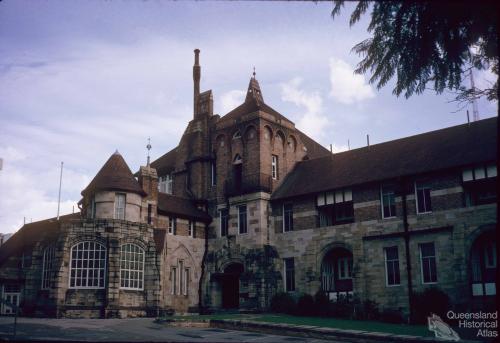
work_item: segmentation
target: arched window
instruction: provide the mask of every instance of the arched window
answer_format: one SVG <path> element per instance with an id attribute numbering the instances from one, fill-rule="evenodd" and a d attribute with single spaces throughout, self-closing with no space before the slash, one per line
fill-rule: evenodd
<path id="1" fill-rule="evenodd" d="M 105 280 L 106 258 L 106 249 L 101 243 L 90 241 L 87 241 L 78 243 L 71 247 L 70 276 L 69 288 L 104 288 Z"/>
<path id="2" fill-rule="evenodd" d="M 120 269 L 120 288 L 125 289 L 131 289 L 142 290 L 144 283 L 144 260 L 145 254 L 143 249 L 136 245 L 128 243 L 121 246 Z"/>
<path id="3" fill-rule="evenodd" d="M 54 270 L 55 251 L 55 247 L 53 246 L 49 246 L 44 249 L 43 257 L 42 272 L 42 281 L 41 288 L 44 289 L 49 289 L 51 285 L 52 274 Z"/>

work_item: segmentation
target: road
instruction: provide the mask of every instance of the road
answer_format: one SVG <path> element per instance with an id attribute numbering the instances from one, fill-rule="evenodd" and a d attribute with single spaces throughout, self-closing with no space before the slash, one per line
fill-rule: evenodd
<path id="1" fill-rule="evenodd" d="M 291 343 L 295 342 L 320 343 L 325 343 L 330 341 L 311 338 L 305 338 L 273 335 L 261 333 L 229 330 L 214 328 L 191 328 L 169 327 L 163 324 L 155 323 L 153 318 L 115 319 L 58 319 L 36 318 L 18 318 L 16 339 L 27 340 L 43 340 L 47 341 L 68 340 L 97 342 L 95 341 L 166 342 L 262 342 Z M 0 339 L 7 340 L 12 339 L 14 317 L 0 317 Z"/>

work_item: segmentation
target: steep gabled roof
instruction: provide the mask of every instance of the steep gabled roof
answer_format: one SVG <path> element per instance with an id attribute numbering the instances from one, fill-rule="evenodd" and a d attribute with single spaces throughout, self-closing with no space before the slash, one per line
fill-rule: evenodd
<path id="1" fill-rule="evenodd" d="M 313 159 L 331 155 L 330 151 L 320 144 L 315 141 L 307 135 L 301 131 L 297 129 L 296 130 L 299 134 L 301 140 L 307 150 L 307 156 L 309 159 Z"/>
<path id="2" fill-rule="evenodd" d="M 210 222 L 212 219 L 208 214 L 198 209 L 190 199 L 189 199 L 160 192 L 158 194 L 158 213 L 162 214 L 171 215 L 184 218 L 198 220 L 204 222 Z"/>
<path id="3" fill-rule="evenodd" d="M 257 111 L 261 111 L 275 116 L 278 120 L 285 120 L 293 124 L 293 122 L 288 119 L 272 108 L 264 102 L 260 86 L 257 80 L 253 77 L 250 81 L 244 103 L 240 105 L 222 117 L 221 116 L 220 121 L 228 121 L 233 122 L 237 119 L 246 114 L 252 113 Z"/>
<path id="4" fill-rule="evenodd" d="M 151 167 L 156 169 L 159 176 L 162 176 L 171 172 L 175 169 L 175 164 L 177 156 L 177 147 L 176 147 L 163 155 L 151 163 Z"/>
<path id="5" fill-rule="evenodd" d="M 55 218 L 56 217 L 31 223 L 25 224 L 8 240 L 4 244 L 0 246 L 0 265 L 9 257 L 21 253 L 25 248 L 30 247 L 36 244 L 36 242 L 44 240 L 55 240 L 59 233 L 60 223 L 66 221 L 80 218 L 80 213 L 76 213 L 72 214 L 60 216 L 59 221 Z"/>
<path id="6" fill-rule="evenodd" d="M 443 129 L 335 154 L 325 157 L 299 162 L 279 187 L 272 195 L 271 200 L 287 198 L 370 182 L 386 180 L 402 176 L 415 175 L 450 168 L 497 160 L 497 150 L 498 132 L 497 117 Z"/>
<path id="7" fill-rule="evenodd" d="M 134 177 L 130 169 L 121 155 L 116 151 L 107 161 L 87 187 L 80 193 L 84 196 L 96 191 L 107 190 L 115 190 L 136 193 L 142 195 L 146 194 Z"/>

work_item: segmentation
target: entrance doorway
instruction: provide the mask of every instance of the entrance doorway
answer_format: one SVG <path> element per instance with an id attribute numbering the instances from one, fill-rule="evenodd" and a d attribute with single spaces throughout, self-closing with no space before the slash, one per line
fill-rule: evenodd
<path id="1" fill-rule="evenodd" d="M 471 274 L 472 278 L 471 283 L 472 293 L 473 297 L 479 297 L 496 296 L 496 271 L 497 265 L 496 242 L 495 232 L 490 232 L 480 235 L 475 241 L 472 246 L 471 253 Z"/>
<path id="2" fill-rule="evenodd" d="M 235 308 L 239 308 L 240 276 L 244 270 L 243 265 L 239 263 L 232 263 L 224 269 L 222 280 L 222 307 L 228 309 Z"/>
<path id="3" fill-rule="evenodd" d="M 352 299 L 353 293 L 352 266 L 352 253 L 348 250 L 344 248 L 334 248 L 327 253 L 324 257 L 321 266 L 321 290 L 326 293 L 330 300 L 337 301 L 342 298 L 346 300 Z"/>

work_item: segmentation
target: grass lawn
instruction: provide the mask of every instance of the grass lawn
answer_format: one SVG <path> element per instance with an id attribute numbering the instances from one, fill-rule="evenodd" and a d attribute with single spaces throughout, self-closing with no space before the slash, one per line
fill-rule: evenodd
<path id="1" fill-rule="evenodd" d="M 253 320 L 274 323 L 281 323 L 301 325 L 306 325 L 332 328 L 367 331 L 372 332 L 379 332 L 397 334 L 420 336 L 434 336 L 434 334 L 428 330 L 426 326 L 422 325 L 416 325 L 396 324 L 386 323 L 375 321 L 349 320 L 332 318 L 318 317 L 307 317 L 284 315 L 264 314 L 251 319 Z"/>
<path id="2" fill-rule="evenodd" d="M 350 320 L 342 319 L 319 317 L 307 317 L 276 314 L 214 314 L 212 315 L 198 315 L 178 316 L 170 317 L 171 319 L 180 320 L 208 320 L 215 319 L 222 320 L 226 319 L 241 320 L 245 319 L 271 323 L 279 323 L 333 328 L 374 332 L 379 332 L 397 334 L 420 336 L 435 336 L 432 332 L 428 331 L 427 327 L 423 325 L 394 324 L 375 321 Z"/>

